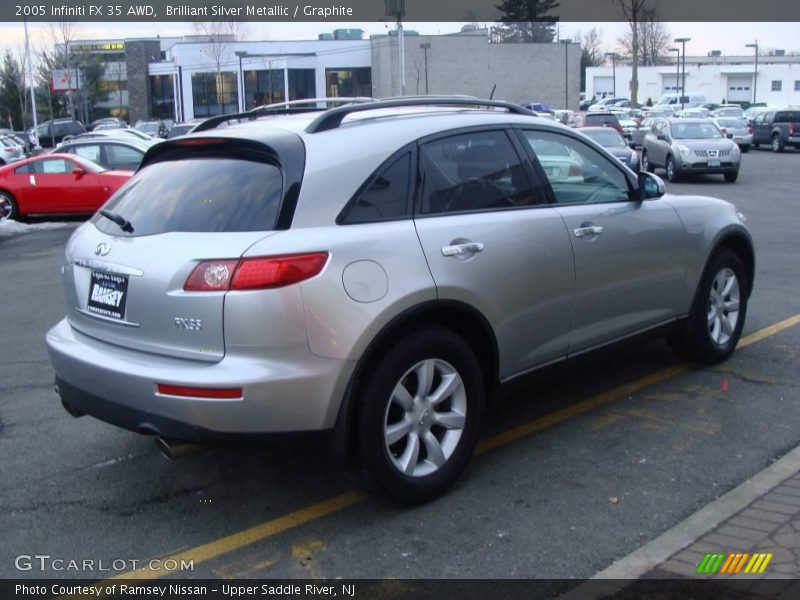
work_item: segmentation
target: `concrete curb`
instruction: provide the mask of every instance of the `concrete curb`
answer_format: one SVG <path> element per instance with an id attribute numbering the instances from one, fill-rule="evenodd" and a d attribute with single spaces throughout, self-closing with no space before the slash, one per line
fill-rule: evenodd
<path id="1" fill-rule="evenodd" d="M 785 480 L 800 471 L 800 445 L 771 465 L 656 538 L 592 576 L 591 580 L 579 586 L 563 597 L 569 600 L 588 600 L 608 596 L 625 588 L 633 581 L 656 567 L 738 512 L 742 510 Z M 603 583 L 596 580 L 608 580 Z"/>

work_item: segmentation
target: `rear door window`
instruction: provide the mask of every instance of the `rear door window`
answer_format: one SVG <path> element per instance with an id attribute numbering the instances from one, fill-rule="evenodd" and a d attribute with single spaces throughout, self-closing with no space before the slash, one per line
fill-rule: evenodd
<path id="1" fill-rule="evenodd" d="M 112 170 L 117 169 L 133 170 L 138 167 L 143 157 L 143 152 L 137 150 L 129 147 L 118 144 L 108 144 L 105 146 L 106 156 L 106 167 Z"/>
<path id="2" fill-rule="evenodd" d="M 224 232 L 265 231 L 274 229 L 282 197 L 283 178 L 279 167 L 268 163 L 232 158 L 202 157 L 162 162 L 151 165 L 139 172 L 112 197 L 104 208 L 117 213 L 132 223 L 135 236 L 177 232 Z M 116 235 L 125 235 L 114 223 L 97 215 L 93 220 L 100 230 Z"/>
<path id="3" fill-rule="evenodd" d="M 350 224 L 376 222 L 399 219 L 409 216 L 408 204 L 411 156 L 408 152 L 393 161 L 358 194 L 347 206 L 343 211 L 339 219 L 340 224 Z"/>

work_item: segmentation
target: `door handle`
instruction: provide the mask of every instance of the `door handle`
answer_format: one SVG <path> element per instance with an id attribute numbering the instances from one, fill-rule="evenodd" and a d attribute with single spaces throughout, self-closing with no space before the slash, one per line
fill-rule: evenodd
<path id="1" fill-rule="evenodd" d="M 585 224 L 580 227 L 575 229 L 574 230 L 574 235 L 579 238 L 594 235 L 598 235 L 603 233 L 604 229 L 602 226 L 598 226 Z"/>
<path id="2" fill-rule="evenodd" d="M 484 244 L 477 242 L 470 242 L 445 246 L 443 246 L 441 250 L 443 256 L 448 257 L 460 257 L 467 256 L 484 251 Z"/>

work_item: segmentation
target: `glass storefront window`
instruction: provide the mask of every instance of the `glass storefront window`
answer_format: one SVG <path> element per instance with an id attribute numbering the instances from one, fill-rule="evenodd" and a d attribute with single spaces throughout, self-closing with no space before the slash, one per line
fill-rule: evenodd
<path id="1" fill-rule="evenodd" d="M 205 72 L 201 73 L 193 73 L 191 78 L 192 82 L 192 93 L 195 117 L 208 117 L 221 114 L 238 112 L 238 105 L 237 76 L 235 72 Z"/>
<path id="2" fill-rule="evenodd" d="M 339 97 L 372 96 L 371 70 L 368 66 L 363 68 L 341 69 L 326 69 L 326 79 L 327 97 Z"/>

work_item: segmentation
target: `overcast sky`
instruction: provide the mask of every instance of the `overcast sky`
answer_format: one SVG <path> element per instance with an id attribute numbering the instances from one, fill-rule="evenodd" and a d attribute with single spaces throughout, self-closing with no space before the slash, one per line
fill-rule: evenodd
<path id="1" fill-rule="evenodd" d="M 689 37 L 693 40 L 687 44 L 687 55 L 706 55 L 711 50 L 721 50 L 724 55 L 753 53 L 744 45 L 757 39 L 764 52 L 777 48 L 784 49 L 788 52 L 800 51 L 800 39 L 797 34 L 799 23 L 682 23 L 665 23 L 671 36 L 678 37 Z M 368 34 L 385 33 L 394 26 L 383 23 L 272 23 L 255 22 L 247 24 L 247 39 L 255 41 L 262 40 L 316 39 L 318 34 L 331 31 L 338 28 L 361 28 Z M 157 34 L 163 37 L 180 36 L 194 33 L 192 23 L 156 23 L 77 23 L 77 38 L 90 39 L 150 37 Z M 606 50 L 611 51 L 616 45 L 616 40 L 624 31 L 626 23 L 561 23 L 560 28 L 562 38 L 572 38 L 577 31 L 585 31 L 595 26 L 602 31 Z M 19 23 L 1 22 L 0 27 L 0 51 L 20 45 L 23 38 L 23 26 Z M 425 34 L 444 34 L 458 31 L 463 23 L 407 23 L 404 27 Z M 48 24 L 29 24 L 31 42 L 35 47 L 42 44 L 51 45 Z"/>

